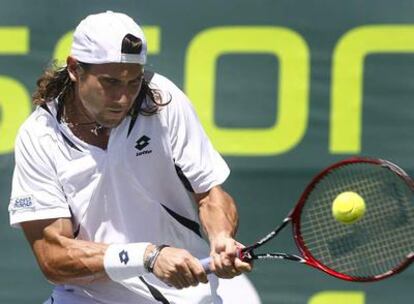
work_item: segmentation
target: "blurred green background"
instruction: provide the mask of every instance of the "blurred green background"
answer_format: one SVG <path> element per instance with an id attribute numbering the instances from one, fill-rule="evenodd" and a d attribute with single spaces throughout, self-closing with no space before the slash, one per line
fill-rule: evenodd
<path id="1" fill-rule="evenodd" d="M 414 130 L 414 1 L 356 0 L 343 1 L 289 0 L 222 1 L 100 0 L 45 1 L 2 0 L 0 10 L 0 280 L 0 303 L 11 304 L 41 303 L 49 294 L 51 287 L 42 276 L 21 231 L 9 228 L 7 209 L 13 165 L 13 141 L 18 127 L 31 110 L 30 99 L 37 77 L 53 58 L 61 59 L 66 56 L 71 31 L 87 14 L 110 10 L 126 12 L 144 26 L 149 42 L 149 59 L 148 68 L 169 77 L 188 94 L 213 142 L 232 168 L 232 174 L 224 186 L 237 200 L 240 212 L 239 240 L 244 243 L 253 242 L 257 237 L 273 228 L 290 210 L 313 175 L 332 162 L 354 155 L 381 157 L 396 162 L 410 173 L 414 171 L 412 134 Z M 349 283 L 332 278 L 318 271 L 289 262 L 271 263 L 256 263 L 256 269 L 249 276 L 259 293 L 263 302 L 269 304 L 412 304 L 414 275 L 414 267 L 389 280 L 370 284 Z M 277 240 L 281 250 L 295 251 L 288 230 Z"/>

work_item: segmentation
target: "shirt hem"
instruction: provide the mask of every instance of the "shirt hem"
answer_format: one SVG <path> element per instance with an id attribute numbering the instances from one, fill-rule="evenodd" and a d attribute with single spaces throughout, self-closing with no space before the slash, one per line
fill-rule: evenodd
<path id="1" fill-rule="evenodd" d="M 10 216 L 10 226 L 14 228 L 19 228 L 21 227 L 20 223 L 30 221 L 47 219 L 60 218 L 70 218 L 72 213 L 67 209 L 56 208 L 54 209 L 50 209 L 38 210 L 17 212 Z"/>

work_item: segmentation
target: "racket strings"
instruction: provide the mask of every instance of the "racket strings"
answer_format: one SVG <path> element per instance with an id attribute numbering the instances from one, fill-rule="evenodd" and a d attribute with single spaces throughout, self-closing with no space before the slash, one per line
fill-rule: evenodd
<path id="1" fill-rule="evenodd" d="M 332 170 L 315 184 L 314 188 L 309 194 L 301 214 L 300 229 L 304 244 L 314 258 L 331 269 L 350 276 L 362 278 L 377 276 L 396 268 L 406 260 L 406 256 L 414 250 L 414 209 L 412 188 L 399 176 L 389 169 L 376 164 L 364 163 L 352 163 Z M 337 195 L 346 191 L 354 191 L 364 198 L 366 205 L 366 214 L 361 220 L 353 224 L 343 224 L 334 219 L 331 212 L 331 204 Z"/>

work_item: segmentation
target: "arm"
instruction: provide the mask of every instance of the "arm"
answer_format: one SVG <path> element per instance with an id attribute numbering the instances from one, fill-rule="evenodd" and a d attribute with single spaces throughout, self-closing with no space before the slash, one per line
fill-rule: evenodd
<path id="1" fill-rule="evenodd" d="M 104 264 L 104 258 L 109 245 L 107 244 L 93 242 L 73 239 L 72 222 L 67 218 L 58 218 L 60 219 L 42 220 L 25 222 L 21 223 L 23 229 L 26 237 L 29 242 L 40 267 L 46 278 L 50 281 L 56 284 L 88 284 L 96 281 L 108 279 Z M 169 247 L 162 250 L 165 254 L 163 259 L 157 259 L 156 267 L 154 269 L 154 274 L 166 283 L 179 289 L 191 286 L 195 286 L 200 282 L 207 283 L 207 278 L 201 265 L 190 253 L 183 249 L 173 248 Z M 144 259 L 154 250 L 155 246 L 150 243 L 145 250 Z M 141 275 L 137 272 L 134 276 Z"/>
<path id="2" fill-rule="evenodd" d="M 193 194 L 198 205 L 200 218 L 204 230 L 207 234 L 210 241 L 212 262 L 211 268 L 219 277 L 226 278 L 231 278 L 241 273 L 250 271 L 252 268 L 251 264 L 244 262 L 237 258 L 237 248 L 242 246 L 233 239 L 237 229 L 238 217 L 237 210 L 234 202 L 230 195 L 225 192 L 219 185 L 211 189 L 207 192 L 200 194 Z M 154 274 L 163 281 L 176 287 L 181 288 L 191 286 L 195 286 L 200 282 L 207 282 L 207 278 L 200 261 L 185 250 L 174 248 L 164 248 L 155 263 Z"/>
<path id="3" fill-rule="evenodd" d="M 195 198 L 199 208 L 199 217 L 204 230 L 207 234 L 211 245 L 211 255 L 214 261 L 211 268 L 219 277 L 233 277 L 243 271 L 249 271 L 251 266 L 236 259 L 237 243 L 233 238 L 236 232 L 238 217 L 235 205 L 231 197 L 218 186 L 213 186 L 223 183 L 231 172 L 224 160 L 214 148 L 203 129 L 191 103 L 185 94 L 169 81 L 159 77 L 160 87 L 165 85 L 171 96 L 171 101 L 162 113 L 166 118 L 171 143 L 172 157 L 176 166 L 180 169 L 191 185 Z M 160 255 L 155 266 L 161 263 L 168 249 L 167 247 Z M 201 265 L 198 260 L 197 265 Z"/>
<path id="4" fill-rule="evenodd" d="M 210 242 L 220 236 L 224 236 L 233 238 L 236 234 L 238 223 L 238 214 L 235 203 L 231 196 L 219 186 L 216 186 L 206 193 L 198 194 L 194 194 L 194 195 L 199 207 L 199 214 L 204 230 L 208 235 Z"/>
<path id="5" fill-rule="evenodd" d="M 56 284 L 88 284 L 97 281 L 108 279 L 108 278 L 118 282 L 131 277 L 135 277 L 145 273 L 143 262 L 154 247 L 148 243 L 114 244 L 113 245 L 88 241 L 73 239 L 73 233 L 72 224 L 69 218 L 57 218 L 59 219 L 38 220 L 23 222 L 21 224 L 22 228 L 43 273 L 48 280 Z M 121 250 L 127 250 L 129 253 L 129 261 L 128 265 L 121 260 L 119 254 Z"/>
<path id="6" fill-rule="evenodd" d="M 104 254 L 108 245 L 100 243 L 78 240 L 73 239 L 72 222 L 67 218 L 58 218 L 60 219 L 39 220 L 20 223 L 42 271 L 48 280 L 54 283 L 65 283 L 86 284 L 107 278 L 103 263 Z"/>
<path id="7" fill-rule="evenodd" d="M 106 277 L 103 265 L 103 256 L 108 245 L 77 240 L 73 239 L 73 228 L 70 218 L 70 210 L 62 187 L 56 174 L 56 165 L 54 161 L 54 149 L 58 149 L 50 133 L 42 124 L 30 120 L 22 126 L 16 139 L 15 148 L 15 169 L 13 174 L 12 191 L 9 208 L 12 225 L 20 224 L 42 271 L 48 280 L 54 283 L 69 283 L 86 284 Z M 30 208 L 15 207 L 18 197 L 30 197 Z M 50 217 L 54 219 L 38 219 Z"/>
<path id="8" fill-rule="evenodd" d="M 200 219 L 204 229 L 208 236 L 211 248 L 211 254 L 213 262 L 211 264 L 212 271 L 222 278 L 230 278 L 240 274 L 242 272 L 250 272 L 252 268 L 251 264 L 243 262 L 237 257 L 237 248 L 242 246 L 234 238 L 237 230 L 238 220 L 238 215 L 235 203 L 231 196 L 219 186 L 215 186 L 208 192 L 201 194 L 195 194 L 195 198 L 198 203 Z"/>

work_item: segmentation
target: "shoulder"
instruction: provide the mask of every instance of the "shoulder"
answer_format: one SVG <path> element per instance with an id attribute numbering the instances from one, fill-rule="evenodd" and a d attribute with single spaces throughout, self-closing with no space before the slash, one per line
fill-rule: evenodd
<path id="1" fill-rule="evenodd" d="M 188 122 L 198 120 L 197 115 L 191 101 L 189 99 L 186 95 L 175 83 L 165 76 L 155 73 L 154 74 L 149 85 L 151 89 L 155 90 L 159 96 L 161 101 L 164 105 L 160 107 L 160 112 L 159 110 L 160 117 L 165 118 L 168 125 L 174 125 L 180 121 Z"/>
<path id="2" fill-rule="evenodd" d="M 185 95 L 183 92 L 175 83 L 165 76 L 157 73 L 153 73 L 155 74 L 153 75 L 150 83 L 150 87 L 156 90 L 157 90 L 164 95 L 168 95 L 169 94 L 171 98 L 185 97 Z"/>
<path id="3" fill-rule="evenodd" d="M 49 107 L 47 111 L 44 107 L 37 106 L 35 109 L 23 123 L 20 127 L 16 139 L 16 146 L 21 142 L 26 143 L 28 140 L 34 144 L 42 142 L 41 138 L 56 139 L 56 133 L 58 129 L 57 122 L 53 114 L 53 112 Z"/>

